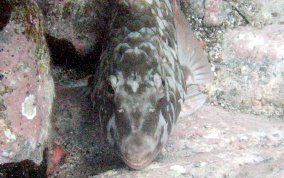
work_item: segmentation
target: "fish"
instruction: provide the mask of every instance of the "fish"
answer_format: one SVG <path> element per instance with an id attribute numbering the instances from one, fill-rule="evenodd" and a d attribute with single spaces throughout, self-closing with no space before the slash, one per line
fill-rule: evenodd
<path id="1" fill-rule="evenodd" d="M 91 97 L 94 109 L 97 115 L 107 140 L 112 146 L 116 147 L 121 158 L 126 165 L 135 170 L 143 169 L 153 161 L 165 146 L 181 112 L 185 107 L 185 113 L 190 114 L 194 112 L 203 105 L 206 101 L 207 96 L 201 92 L 199 86 L 210 82 L 214 79 L 207 57 L 200 46 L 180 8 L 180 2 L 176 0 L 117 0 L 112 3 L 111 20 L 107 37 L 107 42 L 100 57 L 100 63 L 91 83 L 92 90 Z"/>

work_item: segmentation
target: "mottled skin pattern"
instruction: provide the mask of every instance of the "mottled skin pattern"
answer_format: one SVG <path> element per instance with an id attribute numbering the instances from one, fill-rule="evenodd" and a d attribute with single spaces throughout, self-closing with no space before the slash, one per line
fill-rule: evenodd
<path id="1" fill-rule="evenodd" d="M 112 12 L 113 20 L 110 25 L 110 33 L 107 45 L 101 57 L 101 63 L 95 77 L 92 95 L 91 97 L 95 108 L 99 114 L 100 121 L 108 140 L 111 144 L 116 145 L 124 162 L 133 169 L 140 169 L 150 164 L 157 155 L 161 149 L 166 143 L 181 110 L 181 104 L 185 95 L 186 87 L 182 70 L 176 53 L 177 47 L 175 29 L 173 19 L 172 6 L 170 0 L 138 0 L 134 1 L 128 0 L 118 0 L 113 4 L 116 9 Z"/>

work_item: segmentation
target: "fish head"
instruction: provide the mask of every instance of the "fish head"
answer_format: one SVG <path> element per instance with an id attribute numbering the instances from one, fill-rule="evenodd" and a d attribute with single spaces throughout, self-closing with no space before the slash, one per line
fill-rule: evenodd
<path id="1" fill-rule="evenodd" d="M 117 146 L 123 161 L 130 167 L 134 169 L 141 169 L 149 165 L 158 154 L 168 138 L 168 125 L 162 113 L 162 110 L 166 104 L 164 83 L 161 77 L 158 73 L 146 75 L 143 76 L 133 73 L 126 77 L 121 73 L 116 75 L 112 75 L 108 78 L 113 89 L 113 106 L 114 108 L 112 117 L 108 122 L 107 126 L 108 140 Z"/>

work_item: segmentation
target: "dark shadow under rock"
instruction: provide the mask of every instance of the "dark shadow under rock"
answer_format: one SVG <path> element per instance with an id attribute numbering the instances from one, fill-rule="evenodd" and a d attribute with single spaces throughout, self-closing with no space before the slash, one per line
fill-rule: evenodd
<path id="1" fill-rule="evenodd" d="M 72 43 L 65 39 L 58 39 L 52 36 L 48 35 L 46 35 L 47 42 L 51 53 L 52 63 L 52 64 L 56 66 L 60 66 L 66 69 L 73 69 L 86 73 L 93 74 L 95 71 L 98 61 L 101 50 L 99 47 L 85 56 L 83 56 L 79 55 Z"/>
<path id="2" fill-rule="evenodd" d="M 30 160 L 26 160 L 19 162 L 6 163 L 1 165 L 0 166 L 0 177 L 3 178 L 11 178 L 15 177 L 28 178 L 36 178 L 40 177 L 43 178 L 47 177 L 46 173 L 48 153 L 48 149 L 45 149 L 42 163 L 39 165 L 35 164 L 34 162 Z"/>
<path id="3" fill-rule="evenodd" d="M 12 8 L 10 4 L 6 1 L 5 0 L 1 0 L 0 5 L 0 31 L 3 30 L 3 29 L 9 21 L 11 14 Z"/>
<path id="4" fill-rule="evenodd" d="M 124 165 L 114 149 L 106 143 L 105 138 L 101 131 L 100 125 L 96 113 L 94 113 L 88 97 L 82 97 L 81 95 L 83 88 L 64 88 L 56 87 L 57 98 L 55 99 L 54 108 L 55 108 L 53 120 L 52 120 L 54 132 L 54 144 L 61 145 L 66 155 L 65 159 L 60 163 L 62 164 L 55 168 L 51 177 L 61 177 L 67 175 L 73 177 L 84 177 L 99 174 L 115 168 L 123 167 Z"/>

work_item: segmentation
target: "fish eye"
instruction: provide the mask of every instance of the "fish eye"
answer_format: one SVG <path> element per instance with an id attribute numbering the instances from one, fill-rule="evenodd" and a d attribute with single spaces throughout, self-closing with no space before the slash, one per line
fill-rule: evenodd
<path id="1" fill-rule="evenodd" d="M 113 94 L 114 94 L 114 90 L 112 86 L 109 84 L 107 87 L 107 89 L 108 93 Z"/>
<path id="2" fill-rule="evenodd" d="M 124 109 L 122 108 L 118 108 L 117 111 L 119 113 L 123 113 L 124 111 Z"/>
<path id="3" fill-rule="evenodd" d="M 165 82 L 163 78 L 162 81 L 162 86 L 165 87 Z"/>

